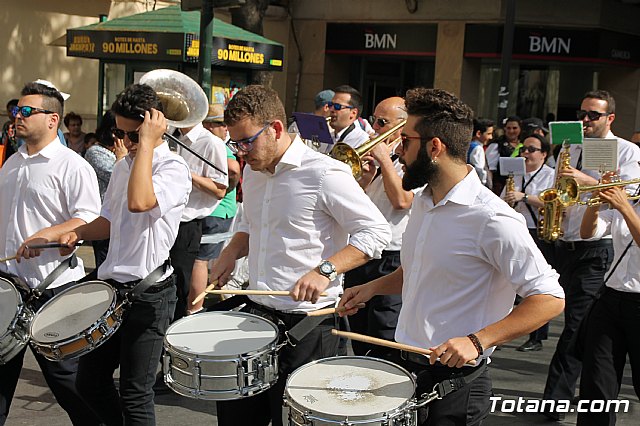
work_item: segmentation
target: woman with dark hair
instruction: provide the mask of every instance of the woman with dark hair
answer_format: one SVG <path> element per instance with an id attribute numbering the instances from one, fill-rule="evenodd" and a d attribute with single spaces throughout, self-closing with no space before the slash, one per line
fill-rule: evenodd
<path id="1" fill-rule="evenodd" d="M 87 149 L 85 155 L 85 159 L 94 169 L 98 178 L 99 191 L 102 202 L 110 180 L 114 165 L 117 161 L 126 156 L 128 152 L 121 139 L 117 139 L 113 133 L 112 129 L 116 127 L 114 114 L 110 111 L 107 111 L 102 118 L 99 126 L 96 130 L 98 142 Z M 109 244 L 109 240 L 93 241 L 94 255 L 97 269 L 106 257 Z"/>
<path id="2" fill-rule="evenodd" d="M 82 155 L 84 148 L 84 140 L 85 134 L 82 130 L 83 121 L 81 116 L 74 112 L 69 112 L 64 117 L 63 123 L 68 130 L 69 131 L 64 133 L 64 137 L 68 147 Z"/>

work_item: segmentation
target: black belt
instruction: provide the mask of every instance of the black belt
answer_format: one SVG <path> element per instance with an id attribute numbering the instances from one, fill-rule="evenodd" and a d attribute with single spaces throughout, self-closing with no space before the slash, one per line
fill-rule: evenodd
<path id="1" fill-rule="evenodd" d="M 173 280 L 171 275 L 165 279 L 151 286 L 143 292 L 149 294 L 157 293 L 170 287 L 173 285 Z M 119 290 L 130 290 L 134 288 L 140 281 L 140 280 L 121 283 L 111 279 L 105 281 L 112 285 Z"/>
<path id="2" fill-rule="evenodd" d="M 599 248 L 612 247 L 613 245 L 611 239 L 600 239 L 602 240 L 590 241 L 569 241 L 557 240 L 555 245 L 559 248 L 569 251 L 573 251 L 581 249 Z"/>
<path id="3" fill-rule="evenodd" d="M 294 312 L 290 312 L 280 311 L 270 307 L 260 304 L 249 299 L 248 303 L 251 307 L 269 314 L 274 315 L 279 317 L 290 318 L 294 319 L 306 317 L 307 316 L 306 312 L 299 312 L 301 313 Z"/>
<path id="4" fill-rule="evenodd" d="M 442 364 L 437 363 L 433 365 L 430 364 L 429 359 L 427 355 L 401 350 L 400 355 L 401 359 L 423 366 L 430 367 L 442 367 L 449 368 Z M 460 372 L 464 372 L 468 370 L 470 372 L 474 371 L 482 365 L 475 367 L 463 367 L 455 370 Z M 485 362 L 483 358 L 481 364 Z"/>

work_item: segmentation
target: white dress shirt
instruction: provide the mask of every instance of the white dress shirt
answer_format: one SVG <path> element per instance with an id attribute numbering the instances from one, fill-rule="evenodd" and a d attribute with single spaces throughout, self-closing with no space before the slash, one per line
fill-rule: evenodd
<path id="1" fill-rule="evenodd" d="M 483 146 L 480 142 L 480 145 L 476 145 L 470 153 L 469 156 L 469 162 L 474 168 L 482 184 L 486 186 L 488 177 L 488 167 L 486 161 L 485 151 Z"/>
<path id="2" fill-rule="evenodd" d="M 98 276 L 101 280 L 112 279 L 122 283 L 144 278 L 165 262 L 176 239 L 180 221 L 191 190 L 191 175 L 185 159 L 170 151 L 166 142 L 154 149 L 152 164 L 152 179 L 157 205 L 149 211 L 137 213 L 129 212 L 128 205 L 127 188 L 133 160 L 128 156 L 116 163 L 105 197 L 101 215 L 111 222 L 109 251 L 104 263 L 99 267 Z M 171 274 L 171 267 L 164 276 Z"/>
<path id="3" fill-rule="evenodd" d="M 402 245 L 402 235 L 406 227 L 411 209 L 395 209 L 391 203 L 386 193 L 382 175 L 378 175 L 369 185 L 365 191 L 369 197 L 386 219 L 390 227 L 392 236 L 391 240 L 384 249 L 388 251 L 399 251 Z M 404 174 L 401 164 L 398 159 L 394 159 L 394 165 L 395 169 L 401 178 Z M 417 188 L 414 193 L 420 191 Z"/>
<path id="4" fill-rule="evenodd" d="M 622 180 L 627 180 L 640 177 L 640 167 L 638 163 L 640 160 L 640 148 L 631 142 L 615 136 L 612 132 L 609 132 L 605 138 L 618 140 L 618 159 L 619 175 Z M 564 218 L 562 227 L 564 234 L 561 239 L 565 241 L 580 241 L 580 227 L 586 206 L 580 205 L 575 205 L 566 209 L 566 213 Z M 578 162 L 581 158 L 582 150 L 582 144 L 570 144 L 571 166 L 575 168 Z M 591 170 L 583 169 L 582 172 L 596 179 L 600 178 L 599 172 L 595 170 Z M 584 193 L 581 200 L 585 200 L 591 196 L 591 193 Z M 626 189 L 633 190 L 638 185 L 630 185 Z M 611 238 L 610 235 L 604 235 L 602 238 Z M 591 240 L 596 240 L 601 238 L 593 237 Z M 557 171 L 558 165 L 555 166 Z"/>
<path id="5" fill-rule="evenodd" d="M 355 149 L 364 143 L 370 140 L 370 135 L 365 131 L 361 128 L 357 121 L 353 122 L 354 126 L 353 130 L 349 132 L 341 142 L 345 143 Z M 332 134 L 335 143 L 339 143 L 340 139 L 344 132 L 351 126 L 349 126 L 337 132 L 333 131 Z"/>
<path id="6" fill-rule="evenodd" d="M 528 172 L 523 176 L 514 176 L 515 190 L 522 193 L 522 188 L 526 185 L 524 193 L 531 195 L 538 196 L 544 190 L 554 187 L 555 177 L 555 171 L 543 163 L 543 167 L 539 171 Z M 537 228 L 536 222 L 531 215 L 530 208 L 536 215 L 536 220 L 540 222 L 540 216 L 538 213 L 539 208 L 532 206 L 527 207 L 523 200 L 515 204 L 514 209 L 525 217 L 527 228 L 532 229 Z M 506 194 L 506 187 L 502 189 L 501 198 Z"/>
<path id="7" fill-rule="evenodd" d="M 434 206 L 429 186 L 414 198 L 411 215 L 403 239 L 401 258 L 403 269 L 402 307 L 395 335 L 396 342 L 427 348 L 438 345 L 453 337 L 465 336 L 502 319 L 510 313 L 516 293 L 524 297 L 540 294 L 550 294 L 563 299 L 564 293 L 558 282 L 558 274 L 549 266 L 526 229 L 524 218 L 488 189 L 482 185 L 472 167 L 468 166 L 470 173 L 447 193 L 444 199 Z M 493 348 L 486 348 L 483 356 L 487 357 L 493 352 Z"/>
<path id="8" fill-rule="evenodd" d="M 0 257 L 14 256 L 19 247 L 26 239 L 42 229 L 61 224 L 74 218 L 89 222 L 93 221 L 98 215 L 100 210 L 100 199 L 97 178 L 94 170 L 85 160 L 72 150 L 61 144 L 57 137 L 37 154 L 28 155 L 26 145 L 21 146 L 16 154 L 10 157 L 0 170 L 0 219 L 3 223 L 0 227 Z M 62 259 L 57 249 L 46 249 L 36 259 L 23 259 L 19 264 L 15 261 L 1 262 L 0 268 L 23 279 L 31 288 L 35 288 L 52 272 Z M 51 284 L 50 289 L 77 280 L 85 276 L 82 260 L 78 257 L 78 267 L 66 271 Z"/>
<path id="9" fill-rule="evenodd" d="M 493 142 L 488 145 L 485 154 L 487 165 L 490 171 L 496 171 L 499 163 L 500 154 L 498 148 L 500 142 Z"/>
<path id="10" fill-rule="evenodd" d="M 611 234 L 613 239 L 614 255 L 612 265 L 616 265 L 620 261 L 613 274 L 606 283 L 607 286 L 616 290 L 624 292 L 640 293 L 640 249 L 634 240 L 621 261 L 620 258 L 629 243 L 633 238 L 627 224 L 622 215 L 618 210 L 612 209 L 599 212 L 596 232 L 596 236 L 600 236 L 606 234 Z M 636 203 L 634 207 L 635 214 L 640 215 L 640 203 Z M 608 277 L 612 269 L 604 276 Z"/>
<path id="11" fill-rule="evenodd" d="M 222 140 L 203 127 L 200 122 L 186 134 L 180 137 L 180 141 L 193 150 L 227 173 L 228 173 L 228 165 L 226 157 L 226 147 Z M 222 201 L 213 195 L 198 188 L 193 187 L 181 220 L 183 222 L 188 222 L 195 219 L 200 219 L 209 216 Z M 184 158 L 189 167 L 190 171 L 197 175 L 210 178 L 215 182 L 221 185 L 228 186 L 228 176 L 216 170 L 179 145 L 177 149 L 178 154 Z"/>
<path id="12" fill-rule="evenodd" d="M 389 226 L 384 218 L 354 179 L 348 166 L 310 149 L 296 136 L 276 167 L 274 174 L 253 171 L 249 166 L 244 169 L 243 191 L 244 195 L 244 212 L 237 231 L 249 233 L 249 288 L 257 290 L 291 290 L 298 279 L 349 244 L 372 258 L 379 258 L 391 237 Z M 317 304 L 306 302 L 297 302 L 288 297 L 250 296 L 255 302 L 283 311 L 309 311 L 333 303 L 341 292 L 341 274 L 327 287 L 328 296 L 320 298 Z"/>

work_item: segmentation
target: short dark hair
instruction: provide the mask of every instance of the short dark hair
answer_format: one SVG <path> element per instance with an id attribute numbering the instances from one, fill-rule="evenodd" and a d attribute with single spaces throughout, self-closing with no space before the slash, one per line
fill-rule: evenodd
<path id="1" fill-rule="evenodd" d="M 417 88 L 408 90 L 405 98 L 408 114 L 420 117 L 415 129 L 424 140 L 437 137 L 446 145 L 449 156 L 465 163 L 470 142 L 469 136 L 473 128 L 473 110 L 454 95 L 442 89 Z"/>
<path id="2" fill-rule="evenodd" d="M 151 86 L 144 84 L 132 84 L 120 93 L 112 105 L 111 109 L 115 114 L 123 117 L 143 121 L 144 111 L 149 111 L 153 108 L 159 111 L 163 112 L 163 107 L 155 91 Z"/>
<path id="3" fill-rule="evenodd" d="M 86 133 L 84 137 L 84 143 L 88 143 L 91 139 L 96 139 L 97 141 L 97 134 L 95 133 L 89 132 L 91 133 Z"/>
<path id="4" fill-rule="evenodd" d="M 549 142 L 545 137 L 535 133 L 533 133 L 528 135 L 522 139 L 523 143 L 525 139 L 530 138 L 534 138 L 540 141 L 541 147 L 541 152 L 549 154 L 551 149 L 551 146 Z"/>
<path id="5" fill-rule="evenodd" d="M 115 115 L 113 111 L 109 110 L 103 115 L 99 125 L 96 130 L 96 135 L 99 143 L 106 147 L 112 147 L 114 144 L 114 138 L 112 129 L 116 126 Z"/>
<path id="6" fill-rule="evenodd" d="M 607 114 L 615 114 L 615 100 L 613 96 L 607 91 L 603 90 L 594 90 L 588 92 L 583 95 L 583 100 L 591 98 L 592 99 L 596 99 L 603 100 L 607 102 Z"/>
<path id="7" fill-rule="evenodd" d="M 474 138 L 477 132 L 483 133 L 487 131 L 490 127 L 494 127 L 495 124 L 492 120 L 483 118 L 477 118 L 473 119 L 473 136 Z"/>
<path id="8" fill-rule="evenodd" d="M 9 100 L 6 105 L 6 108 L 11 108 L 9 107 L 17 106 L 19 104 L 19 100 L 14 98 L 14 99 Z"/>
<path id="9" fill-rule="evenodd" d="M 349 105 L 357 108 L 359 113 L 363 112 L 362 111 L 362 96 L 359 91 L 351 86 L 347 85 L 341 85 L 333 89 L 336 94 L 341 93 L 345 93 L 350 95 Z"/>
<path id="10" fill-rule="evenodd" d="M 279 120 L 286 125 L 286 115 L 284 107 L 276 91 L 271 88 L 261 85 L 249 85 L 237 92 L 229 102 L 224 112 L 224 121 L 228 126 L 232 126 L 247 118 L 251 119 L 256 125 L 263 125 L 275 120 Z"/>
<path id="11" fill-rule="evenodd" d="M 64 117 L 64 123 L 66 127 L 68 127 L 70 122 L 73 120 L 79 121 L 81 126 L 83 123 L 82 117 L 78 114 L 74 112 L 68 112 Z"/>
<path id="12" fill-rule="evenodd" d="M 26 83 L 21 92 L 21 96 L 39 95 L 42 96 L 42 107 L 47 110 L 52 111 L 62 117 L 64 108 L 64 99 L 58 90 L 35 82 Z"/>
<path id="13" fill-rule="evenodd" d="M 519 127 L 522 128 L 522 120 L 519 116 L 515 115 L 513 115 L 508 117 L 503 120 L 503 127 L 506 126 L 507 123 L 512 122 L 517 122 Z"/>

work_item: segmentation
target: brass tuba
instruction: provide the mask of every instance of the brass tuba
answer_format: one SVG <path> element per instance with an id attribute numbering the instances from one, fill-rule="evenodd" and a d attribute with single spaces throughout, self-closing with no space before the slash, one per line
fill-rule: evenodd
<path id="1" fill-rule="evenodd" d="M 353 176 L 358 180 L 362 175 L 362 164 L 361 157 L 375 147 L 379 143 L 385 140 L 399 129 L 405 125 L 406 120 L 403 120 L 385 132 L 372 139 L 355 149 L 345 143 L 340 142 L 334 146 L 329 155 L 333 158 L 344 163 L 345 163 L 351 167 Z"/>
<path id="2" fill-rule="evenodd" d="M 565 209 L 571 205 L 559 190 L 560 180 L 560 172 L 570 166 L 570 145 L 567 143 L 563 143 L 563 147 L 558 159 L 558 165 L 555 186 L 552 188 L 546 189 L 539 194 L 539 198 L 543 203 L 543 207 L 539 209 L 539 214 L 541 218 L 538 224 L 538 234 L 539 238 L 547 242 L 551 242 L 555 241 L 563 235 L 562 222 Z"/>

